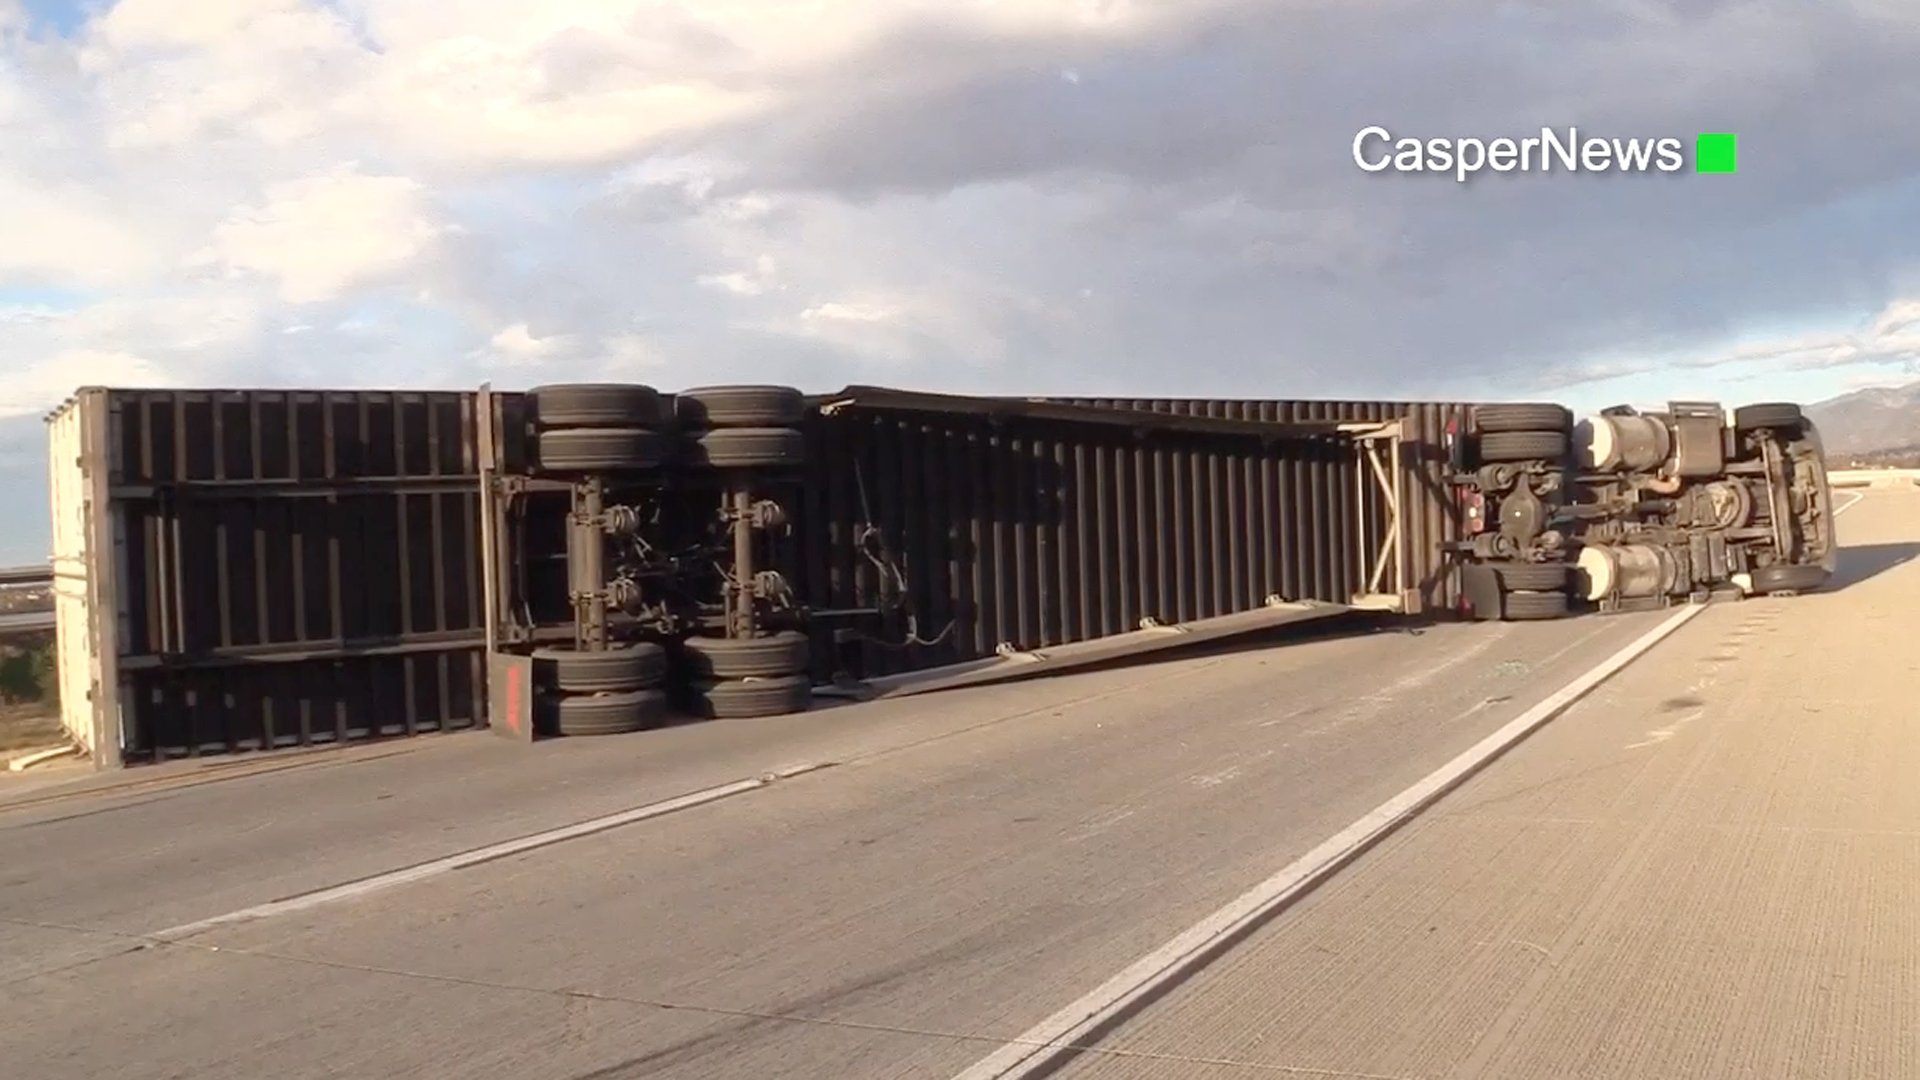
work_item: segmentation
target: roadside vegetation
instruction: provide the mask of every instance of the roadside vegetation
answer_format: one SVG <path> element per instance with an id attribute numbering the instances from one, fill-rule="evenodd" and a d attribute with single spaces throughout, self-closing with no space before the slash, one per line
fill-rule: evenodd
<path id="1" fill-rule="evenodd" d="M 12 644 L 0 644 L 0 706 L 19 707 L 39 705 L 57 709 L 58 691 L 54 645 L 50 635 L 42 635 L 49 639 L 44 641 Z"/>
<path id="2" fill-rule="evenodd" d="M 57 743 L 63 737 L 57 714 L 59 707 L 55 641 L 53 633 L 41 632 L 0 638 L 0 753 Z M 0 613 L 45 610 L 52 608 L 51 592 L 38 589 L 0 589 Z"/>
<path id="3" fill-rule="evenodd" d="M 63 737 L 58 708 L 58 687 L 52 634 L 43 634 L 26 641 L 0 642 L 0 753 L 59 743 Z"/>

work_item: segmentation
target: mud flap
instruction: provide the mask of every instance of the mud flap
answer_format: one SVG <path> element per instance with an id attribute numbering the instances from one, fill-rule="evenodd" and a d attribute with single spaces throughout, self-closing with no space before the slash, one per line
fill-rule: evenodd
<path id="1" fill-rule="evenodd" d="M 1476 563 L 1466 563 L 1461 566 L 1461 594 L 1469 617 L 1478 620 L 1499 620 L 1502 616 L 1502 593 L 1498 576 L 1491 567 Z"/>
<path id="2" fill-rule="evenodd" d="M 488 686 L 489 694 L 488 727 L 495 734 L 513 741 L 529 743 L 536 737 L 533 698 L 532 659 L 527 656 L 495 652 L 488 654 Z"/>

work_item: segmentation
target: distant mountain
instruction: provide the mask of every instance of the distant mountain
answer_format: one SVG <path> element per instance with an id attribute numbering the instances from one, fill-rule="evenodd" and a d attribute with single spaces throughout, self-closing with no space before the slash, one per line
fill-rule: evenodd
<path id="1" fill-rule="evenodd" d="M 1920 450 L 1920 381 L 1902 387 L 1862 389 L 1810 406 L 1805 409 L 1818 426 L 1830 459 L 1850 455 L 1871 455 L 1900 450 Z"/>

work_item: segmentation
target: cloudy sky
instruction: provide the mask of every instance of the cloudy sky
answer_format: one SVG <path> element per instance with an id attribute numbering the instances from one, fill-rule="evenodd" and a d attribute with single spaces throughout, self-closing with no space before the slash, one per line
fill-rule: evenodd
<path id="1" fill-rule="evenodd" d="M 1920 5 L 1910 0 L 1512 0 L 121 0 L 0 0 L 0 496 L 18 511 L 0 522 L 0 565 L 45 555 L 43 412 L 77 385 L 453 386 L 614 377 L 664 385 L 775 379 L 818 390 L 869 381 L 961 391 L 1233 396 L 1552 397 L 1578 406 L 1684 397 L 1812 399 L 1920 374 Z M 1412 136 L 1527 136 L 1546 126 L 1638 138 L 1738 132 L 1738 174 L 1408 176 L 1362 173 L 1349 155 L 1354 133 L 1372 123 Z"/>

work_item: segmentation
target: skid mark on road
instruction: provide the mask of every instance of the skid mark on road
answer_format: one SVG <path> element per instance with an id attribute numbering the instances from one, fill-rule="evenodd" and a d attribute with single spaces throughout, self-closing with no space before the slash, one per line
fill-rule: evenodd
<path id="1" fill-rule="evenodd" d="M 1238 778 L 1244 770 L 1239 766 L 1232 766 L 1217 772 L 1199 775 L 1193 778 L 1194 786 L 1205 787 L 1216 787 Z"/>
<path id="2" fill-rule="evenodd" d="M 1083 842 L 1094 838 L 1135 815 L 1135 810 L 1131 808 L 1117 808 L 1088 819 L 1081 824 L 1080 828 L 1067 838 L 1066 842 L 1071 843 Z"/>
<path id="3" fill-rule="evenodd" d="M 1739 661 L 1739 641 L 1730 642 L 1725 639 L 1741 637 L 1747 630 L 1775 617 L 1777 612 L 1768 611 L 1751 614 L 1743 624 L 1728 631 L 1721 641 L 1721 652 L 1702 658 L 1704 672 L 1681 693 L 1668 698 L 1660 704 L 1661 710 L 1667 712 L 1685 711 L 1686 715 L 1664 726 L 1650 729 L 1638 740 L 1624 745 L 1625 750 L 1643 749 L 1670 741 L 1690 725 L 1706 715 L 1709 694 L 1720 682 L 1724 665 Z"/>
<path id="4" fill-rule="evenodd" d="M 1627 744 L 1625 748 L 1629 750 L 1639 749 L 1665 742 L 1671 739 L 1687 726 L 1705 715 L 1704 709 L 1685 716 L 1666 727 L 1649 731 L 1642 740 Z"/>
<path id="5" fill-rule="evenodd" d="M 1513 632 L 1514 624 L 1500 623 L 1493 632 L 1485 634 L 1470 648 L 1449 654 L 1437 662 L 1418 669 L 1370 693 L 1355 698 L 1324 723 L 1304 730 L 1299 734 L 1305 737 L 1319 737 L 1328 735 L 1370 716 L 1382 709 L 1401 704 L 1406 697 L 1436 679 L 1478 658 L 1498 645 Z"/>

